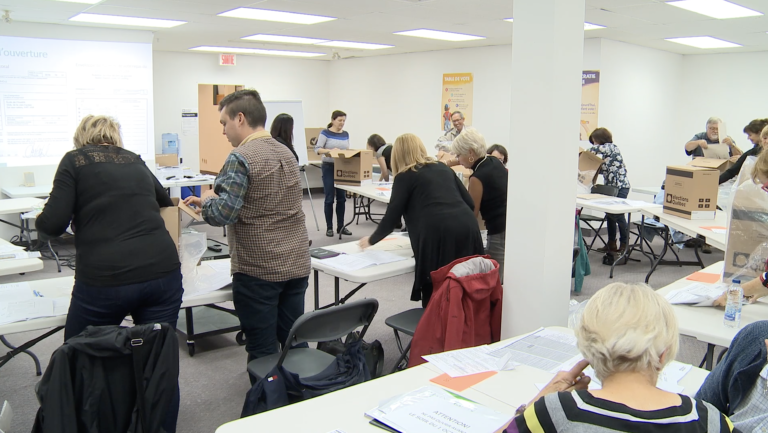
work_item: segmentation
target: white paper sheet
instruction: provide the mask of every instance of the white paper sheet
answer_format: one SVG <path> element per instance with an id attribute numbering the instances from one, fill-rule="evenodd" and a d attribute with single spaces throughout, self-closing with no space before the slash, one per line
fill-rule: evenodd
<path id="1" fill-rule="evenodd" d="M 0 242 L 0 254 L 6 253 L 13 252 L 23 251 L 23 247 L 18 246 L 10 243 Z"/>
<path id="2" fill-rule="evenodd" d="M 52 316 L 60 316 L 68 314 L 69 304 L 70 306 L 71 297 L 65 297 L 48 298 L 53 302 L 53 312 Z"/>
<path id="3" fill-rule="evenodd" d="M 376 265 L 380 265 L 406 260 L 406 257 L 385 251 L 373 250 L 369 249 L 362 253 L 353 254 L 354 257 L 361 258 L 368 260 L 372 262 Z"/>
<path id="4" fill-rule="evenodd" d="M 44 317 L 48 317 L 53 316 L 54 306 L 53 299 L 36 297 L 28 300 L 9 302 L 0 302 L 0 324 L 4 324 Z"/>
<path id="5" fill-rule="evenodd" d="M 0 285 L 0 302 L 12 302 L 28 300 L 35 298 L 35 295 L 28 283 L 24 282 L 14 283 Z"/>
<path id="6" fill-rule="evenodd" d="M 511 354 L 500 358 L 489 355 L 491 349 L 487 346 L 474 347 L 435 354 L 423 356 L 423 358 L 447 374 L 452 377 L 458 377 L 490 371 L 501 371 L 514 369 L 515 363 L 510 362 Z"/>
<path id="7" fill-rule="evenodd" d="M 489 353 L 492 356 L 500 358 L 508 353 L 512 353 L 511 361 L 517 363 L 552 372 L 560 371 L 563 365 L 571 362 L 580 356 L 576 343 L 575 336 L 545 329 L 543 329 L 506 346 L 497 349 Z"/>
<path id="8" fill-rule="evenodd" d="M 694 306 L 705 307 L 712 306 L 715 300 L 721 296 L 726 288 L 722 285 L 716 284 L 694 283 L 680 289 L 669 292 L 665 297 L 671 304 L 693 304 Z"/>
<path id="9" fill-rule="evenodd" d="M 375 263 L 364 258 L 360 258 L 353 254 L 342 254 L 338 256 L 324 259 L 322 263 L 337 269 L 348 272 L 358 270 L 375 265 Z"/>
<path id="10" fill-rule="evenodd" d="M 13 260 L 18 259 L 37 258 L 41 257 L 41 252 L 14 251 L 11 251 L 0 254 L 0 260 Z"/>

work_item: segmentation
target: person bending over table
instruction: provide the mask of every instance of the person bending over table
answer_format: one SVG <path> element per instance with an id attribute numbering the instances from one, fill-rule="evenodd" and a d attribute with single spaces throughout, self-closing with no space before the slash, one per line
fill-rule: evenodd
<path id="1" fill-rule="evenodd" d="M 75 232 L 76 260 L 75 281 L 65 327 L 65 341 L 80 333 L 88 326 L 119 325 L 129 313 L 136 324 L 160 322 L 176 325 L 183 292 L 179 258 L 177 250 L 160 214 L 160 208 L 174 206 L 164 188 L 138 155 L 123 148 L 119 123 L 110 117 L 89 115 L 82 119 L 74 135 L 75 149 L 64 155 L 56 172 L 50 197 L 36 221 L 36 229 L 52 238 L 62 235 L 71 222 Z"/>
<path id="2" fill-rule="evenodd" d="M 508 161 L 508 153 L 504 146 L 497 144 L 493 144 L 493 145 L 487 148 L 487 154 L 500 159 L 506 168 Z"/>
<path id="3" fill-rule="evenodd" d="M 293 136 L 294 120 L 292 116 L 288 114 L 282 113 L 275 117 L 270 129 L 270 134 L 274 139 L 288 148 L 294 156 L 297 162 L 300 160 L 293 146 Z"/>
<path id="4" fill-rule="evenodd" d="M 376 160 L 380 167 L 381 171 L 379 182 L 389 182 L 391 169 L 391 161 L 392 145 L 386 143 L 384 139 L 378 134 L 372 134 L 367 141 L 367 147 L 375 153 Z"/>
<path id="5" fill-rule="evenodd" d="M 743 131 L 748 137 L 753 144 L 753 148 L 750 149 L 743 153 L 733 166 L 729 168 L 719 176 L 719 183 L 721 184 L 730 180 L 738 176 L 744 163 L 749 156 L 758 156 L 765 145 L 762 143 L 761 134 L 765 127 L 768 126 L 768 118 L 762 119 L 754 119 L 749 124 L 744 127 Z"/>
<path id="6" fill-rule="evenodd" d="M 504 431 L 508 433 L 539 432 L 668 432 L 672 433 L 699 432 L 724 433 L 736 431 L 728 418 L 709 402 L 661 390 L 656 385 L 659 373 L 677 355 L 679 340 L 677 321 L 671 305 L 660 295 L 644 284 L 613 283 L 598 291 L 588 302 L 582 313 L 575 331 L 578 347 L 585 359 L 576 364 L 570 371 L 558 373 L 529 404 L 518 409 L 518 415 Z M 602 388 L 597 390 L 587 390 L 591 378 L 582 372 L 590 364 L 596 377 L 600 380 Z"/>
<path id="7" fill-rule="evenodd" d="M 717 117 L 710 117 L 706 123 L 706 130 L 693 136 L 693 138 L 685 144 L 685 154 L 694 158 L 705 156 L 704 151 L 710 145 L 716 145 L 720 144 L 719 137 L 719 126 L 723 121 Z M 729 157 L 738 157 L 744 153 L 735 145 L 735 143 L 730 136 L 723 138 L 723 144 L 727 145 L 729 149 Z"/>
<path id="8" fill-rule="evenodd" d="M 697 393 L 696 398 L 712 404 L 731 419 L 735 428 L 743 432 L 764 432 L 768 427 L 768 357 L 768 321 L 758 321 L 745 326 L 733 339 L 724 358 L 710 373 Z"/>
<path id="9" fill-rule="evenodd" d="M 334 237 L 333 224 L 333 210 L 334 196 L 336 201 L 337 233 L 349 236 L 353 235 L 344 225 L 344 219 L 346 203 L 346 191 L 334 187 L 334 160 L 329 154 L 333 151 L 350 149 L 349 133 L 343 130 L 347 114 L 339 110 L 332 112 L 332 120 L 324 130 L 319 134 L 315 147 L 315 152 L 322 156 L 322 178 L 325 197 L 324 210 L 327 227 L 326 237 Z"/>
<path id="10" fill-rule="evenodd" d="M 307 248 L 308 237 L 302 205 L 303 193 L 293 155 L 264 129 L 267 113 L 257 90 L 245 89 L 229 94 L 219 103 L 220 119 L 227 139 L 233 147 L 216 179 L 213 190 L 206 191 L 201 198 L 188 197 L 184 203 L 197 205 L 204 220 L 214 226 L 229 226 L 233 234 L 230 245 L 233 303 L 247 342 L 245 348 L 248 354 L 248 361 L 277 353 L 279 344 L 284 344 L 294 323 L 304 312 L 304 304 L 310 269 L 310 256 Z M 249 375 L 252 385 L 256 379 Z"/>
<path id="11" fill-rule="evenodd" d="M 362 249 L 376 244 L 390 234 L 403 215 L 407 226 L 416 264 L 414 283 L 411 294 L 411 300 L 420 301 L 425 308 L 432 294 L 433 288 L 430 273 L 460 258 L 483 254 L 483 245 L 478 225 L 473 213 L 474 203 L 467 190 L 459 180 L 453 170 L 429 157 L 421 140 L 413 134 L 404 134 L 396 139 L 392 154 L 392 167 L 395 175 L 390 203 L 383 218 L 374 233 L 361 239 L 359 243 Z"/>
<path id="12" fill-rule="evenodd" d="M 487 154 L 485 139 L 476 129 L 468 127 L 453 141 L 452 148 L 453 152 L 457 155 L 461 165 L 474 171 L 469 180 L 468 191 L 474 202 L 474 213 L 476 218 L 482 215 L 488 231 L 486 253 L 499 263 L 500 268 L 499 272 L 502 282 L 504 273 L 505 239 L 507 200 L 507 189 L 508 173 L 501 160 Z"/>
<path id="13" fill-rule="evenodd" d="M 601 171 L 606 185 L 617 187 L 619 191 L 617 198 L 627 198 L 630 188 L 630 184 L 627 177 L 627 169 L 618 146 L 614 144 L 611 132 L 605 128 L 597 128 L 589 135 L 589 141 L 593 145 L 588 151 L 603 159 Z M 602 249 L 597 249 L 598 252 L 606 252 L 622 254 L 628 243 L 628 228 L 625 214 L 606 214 L 609 243 Z M 620 245 L 616 247 L 616 230 L 618 224 Z"/>

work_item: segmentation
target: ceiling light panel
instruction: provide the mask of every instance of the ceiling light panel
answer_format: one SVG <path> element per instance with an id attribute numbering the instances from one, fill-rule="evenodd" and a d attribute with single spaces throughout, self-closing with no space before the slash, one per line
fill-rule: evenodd
<path id="1" fill-rule="evenodd" d="M 273 42 L 281 43 L 300 44 L 310 45 L 330 41 L 326 39 L 319 39 L 302 37 L 288 36 L 277 35 L 261 34 L 255 34 L 257 35 L 247 36 L 240 39 L 252 41 Z"/>
<path id="2" fill-rule="evenodd" d="M 450 41 L 466 41 L 487 39 L 485 37 L 479 36 L 456 33 L 427 29 L 416 29 L 414 30 L 396 32 L 393 34 L 441 40 Z"/>
<path id="3" fill-rule="evenodd" d="M 326 46 L 344 48 L 358 49 L 375 50 L 380 49 L 391 48 L 394 46 L 390 45 L 378 44 L 347 41 L 329 41 L 325 42 L 319 43 L 315 45 L 322 46 Z"/>
<path id="4" fill-rule="evenodd" d="M 699 37 L 692 37 L 670 38 L 664 39 L 668 41 L 703 49 L 724 48 L 728 48 L 741 47 L 741 45 L 715 38 L 708 36 L 703 36 Z"/>
<path id="5" fill-rule="evenodd" d="M 764 15 L 761 12 L 755 11 L 731 2 L 723 0 L 680 0 L 678 1 L 668 1 L 667 4 L 681 8 L 717 19 L 725 19 L 758 16 Z"/>
<path id="6" fill-rule="evenodd" d="M 316 57 L 326 55 L 325 53 L 289 51 L 261 49 L 232 47 L 210 46 L 199 46 L 188 49 L 194 51 L 215 52 L 219 53 L 240 54 L 270 55 L 279 56 L 306 57 Z"/>
<path id="7" fill-rule="evenodd" d="M 145 27 L 169 28 L 184 24 L 187 21 L 170 20 L 127 16 L 107 15 L 86 13 L 81 13 L 69 19 L 69 21 L 93 23 Z"/>
<path id="8" fill-rule="evenodd" d="M 63 2 L 77 3 L 86 4 L 95 4 L 100 2 L 103 0 L 58 0 L 56 1 Z"/>
<path id="9" fill-rule="evenodd" d="M 218 14 L 218 16 L 258 20 L 266 21 L 292 23 L 297 24 L 314 24 L 338 19 L 334 17 L 321 16 L 279 11 L 263 9 L 241 7 L 229 11 Z"/>
<path id="10" fill-rule="evenodd" d="M 593 30 L 607 28 L 604 26 L 598 25 L 590 23 L 585 22 L 584 25 L 584 30 Z"/>

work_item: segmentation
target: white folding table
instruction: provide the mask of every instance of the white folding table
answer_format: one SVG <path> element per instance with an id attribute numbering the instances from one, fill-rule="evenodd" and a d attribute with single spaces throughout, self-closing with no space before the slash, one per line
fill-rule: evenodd
<path id="1" fill-rule="evenodd" d="M 50 184 L 45 185 L 39 185 L 30 187 L 24 186 L 7 186 L 2 188 L 2 193 L 10 198 L 44 198 L 49 196 L 53 186 Z"/>
<path id="2" fill-rule="evenodd" d="M 727 348 L 740 329 L 726 327 L 723 323 L 724 310 L 720 308 L 708 307 L 694 307 L 687 305 L 673 305 L 678 322 L 680 334 L 690 336 L 708 344 L 708 348 L 702 364 L 710 371 L 713 366 L 713 359 L 715 346 L 722 346 Z M 741 318 L 741 327 L 760 320 L 768 320 L 768 302 L 760 300 L 756 303 L 743 306 Z M 665 295 L 671 291 L 683 288 L 694 283 L 686 277 L 657 290 L 660 294 Z M 700 272 L 722 275 L 723 261 L 711 265 Z"/>
<path id="3" fill-rule="evenodd" d="M 8 259 L 0 260 L 0 276 L 15 274 L 22 274 L 43 269 L 44 266 L 42 261 L 38 258 L 28 258 L 24 259 Z M 10 242 L 0 239 L 0 247 L 12 245 Z"/>
<path id="4" fill-rule="evenodd" d="M 352 224 L 356 219 L 359 223 L 359 217 L 363 215 L 366 219 L 376 223 L 378 222 L 374 219 L 370 209 L 373 201 L 378 201 L 389 205 L 392 189 L 392 183 L 389 183 L 385 186 L 370 183 L 366 185 L 359 186 L 335 184 L 336 188 L 344 190 L 357 195 L 357 198 L 353 198 L 354 202 L 352 217 L 348 223 L 343 226 L 345 228 Z M 338 239 L 342 238 L 341 232 Z M 377 216 L 383 216 L 380 214 L 374 214 Z"/>
<path id="5" fill-rule="evenodd" d="M 436 367 L 426 363 L 421 365 L 297 403 L 227 423 L 217 428 L 216 433 L 249 433 L 255 431 L 287 431 L 325 433 L 336 431 L 353 432 L 382 432 L 380 428 L 371 425 L 364 413 L 378 406 L 382 400 L 412 391 L 427 385 L 439 386 L 429 381 L 443 373 Z M 516 409 L 522 404 L 528 403 L 538 392 L 537 383 L 547 383 L 554 375 L 548 372 L 521 364 L 510 371 L 503 371 L 458 393 L 463 397 L 513 418 Z M 694 367 L 678 383 L 684 387 L 683 393 L 693 397 L 708 375 L 707 371 Z M 569 333 L 573 332 L 566 328 L 552 327 L 548 329 Z M 308 414 L 323 414 L 326 416 L 308 416 Z"/>
<path id="6" fill-rule="evenodd" d="M 311 264 L 314 274 L 314 280 L 315 310 L 321 309 L 319 298 L 319 272 L 334 276 L 335 302 L 321 308 L 342 304 L 367 284 L 373 282 L 401 275 L 415 271 L 415 261 L 408 237 L 403 234 L 392 234 L 370 249 L 383 250 L 408 258 L 405 260 L 369 267 L 354 271 L 345 271 L 337 269 L 328 265 L 321 259 L 311 258 Z M 328 250 L 349 254 L 362 252 L 356 241 L 347 243 L 323 247 Z M 359 284 L 356 288 L 345 295 L 343 299 L 340 298 L 340 279 Z"/>

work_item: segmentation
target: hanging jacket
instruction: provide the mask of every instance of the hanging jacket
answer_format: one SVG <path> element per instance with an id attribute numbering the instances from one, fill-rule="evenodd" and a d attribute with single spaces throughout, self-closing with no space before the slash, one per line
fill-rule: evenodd
<path id="1" fill-rule="evenodd" d="M 499 277 L 499 264 L 486 255 L 461 258 L 431 273 L 434 289 L 433 294 L 416 329 L 411 345 L 409 360 L 409 367 L 416 366 L 424 362 L 421 356 L 492 343 L 500 340 L 501 319 L 503 290 Z"/>
<path id="2" fill-rule="evenodd" d="M 589 276 L 591 273 L 591 268 L 588 255 L 588 251 L 584 242 L 579 223 L 579 212 L 577 209 L 576 214 L 575 236 L 577 239 L 577 245 L 579 249 L 579 253 L 573 265 L 574 291 L 577 294 L 581 292 L 585 276 Z"/>
<path id="3" fill-rule="evenodd" d="M 713 405 L 724 414 L 728 416 L 733 415 L 739 405 L 748 395 L 756 383 L 760 378 L 760 374 L 766 363 L 767 355 L 765 340 L 768 335 L 768 321 L 759 321 L 746 326 L 735 336 L 724 358 L 710 373 L 696 395 L 696 399 L 705 401 Z"/>
<path id="4" fill-rule="evenodd" d="M 116 326 L 89 326 L 80 334 L 70 339 L 55 351 L 41 380 L 37 393 L 41 406 L 38 410 L 32 433 L 155 433 L 164 431 L 161 427 L 173 397 L 178 388 L 179 356 L 178 341 L 174 329 L 165 324 L 148 324 L 127 328 Z M 136 393 L 139 385 L 143 388 L 143 394 Z M 140 383 L 136 380 L 137 376 L 144 379 Z M 144 420 L 138 419 L 140 413 Z"/>
<path id="5" fill-rule="evenodd" d="M 361 339 L 348 344 L 344 352 L 336 356 L 336 361 L 321 372 L 311 377 L 301 378 L 296 374 L 292 373 L 281 366 L 273 368 L 266 376 L 255 383 L 247 393 L 241 414 L 242 418 L 284 406 L 299 401 L 312 398 L 367 381 L 371 379 L 370 373 L 366 362 Z"/>

